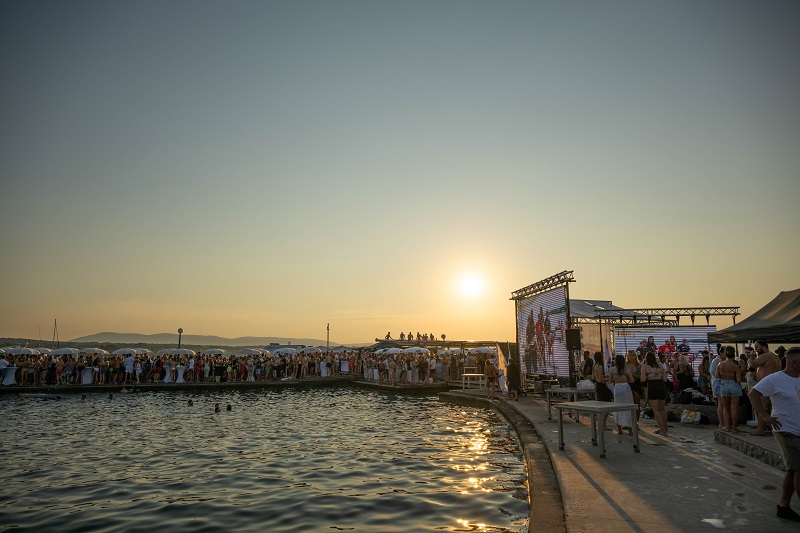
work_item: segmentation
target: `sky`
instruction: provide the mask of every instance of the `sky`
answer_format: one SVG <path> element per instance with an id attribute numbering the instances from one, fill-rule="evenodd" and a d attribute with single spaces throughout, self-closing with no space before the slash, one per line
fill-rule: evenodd
<path id="1" fill-rule="evenodd" d="M 621 307 L 740 306 L 743 320 L 782 291 L 800 288 L 800 104 L 800 3 L 793 1 L 383 1 L 5 1 L 0 4 L 0 250 L 0 336 L 50 339 L 55 318 L 61 341 L 103 331 L 161 333 L 183 328 L 186 335 L 324 337 L 329 323 L 331 343 L 361 343 L 406 331 L 446 334 L 448 339 L 515 340 L 513 291 L 568 269 L 575 273 L 569 297 L 608 300 Z"/>

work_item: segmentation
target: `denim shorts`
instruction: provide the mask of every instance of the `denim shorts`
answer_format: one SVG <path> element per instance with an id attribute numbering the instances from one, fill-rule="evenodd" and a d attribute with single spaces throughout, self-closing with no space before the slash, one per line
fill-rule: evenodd
<path id="1" fill-rule="evenodd" d="M 734 380 L 721 380 L 720 386 L 720 390 L 719 395 L 722 396 L 734 397 L 738 397 L 742 396 L 742 388 L 740 383 Z"/>

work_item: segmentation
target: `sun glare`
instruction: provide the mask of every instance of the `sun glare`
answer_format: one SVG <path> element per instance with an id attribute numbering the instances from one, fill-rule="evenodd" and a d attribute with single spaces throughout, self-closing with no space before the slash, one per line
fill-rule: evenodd
<path id="1" fill-rule="evenodd" d="M 474 273 L 470 273 L 462 276 L 459 281 L 459 291 L 462 296 L 469 298 L 475 298 L 483 294 L 485 286 L 484 279 L 479 275 Z"/>

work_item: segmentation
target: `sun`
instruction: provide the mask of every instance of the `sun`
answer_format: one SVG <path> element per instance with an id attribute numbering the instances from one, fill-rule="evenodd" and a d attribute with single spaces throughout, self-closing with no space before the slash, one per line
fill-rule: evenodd
<path id="1" fill-rule="evenodd" d="M 482 295 L 485 289 L 485 283 L 483 278 L 481 275 L 474 273 L 468 273 L 461 276 L 458 283 L 459 292 L 466 298 L 476 298 Z"/>

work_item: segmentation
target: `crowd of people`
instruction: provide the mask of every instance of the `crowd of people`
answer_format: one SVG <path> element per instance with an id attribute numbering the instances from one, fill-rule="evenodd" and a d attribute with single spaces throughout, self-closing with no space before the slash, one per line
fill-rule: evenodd
<path id="1" fill-rule="evenodd" d="M 209 355 L 203 354 L 174 356 L 145 354 L 139 355 L 49 355 L 12 355 L 0 354 L 0 383 L 7 372 L 15 372 L 15 383 L 25 386 L 60 385 L 110 385 L 187 382 L 191 383 L 222 382 L 270 381 L 354 374 L 384 384 L 411 384 L 458 379 L 464 366 L 483 366 L 488 355 L 452 354 L 447 351 L 437 354 L 421 348 L 420 353 L 385 354 L 380 352 L 354 351 L 341 353 L 297 354 L 258 354 L 243 356 Z"/>
<path id="2" fill-rule="evenodd" d="M 177 356 L 123 355 L 0 355 L 0 380 L 5 379 L 5 373 L 14 370 L 16 383 L 25 386 L 94 384 L 101 385 L 184 382 L 201 382 L 222 381 L 229 382 L 264 381 L 319 376 L 323 377 L 350 373 L 360 359 L 353 353 L 305 354 L 288 354 L 272 355 L 265 353 L 245 356 L 206 355 L 202 354 Z"/>
<path id="3" fill-rule="evenodd" d="M 747 412 L 751 412 L 747 393 L 763 378 L 786 367 L 785 349 L 780 347 L 777 354 L 770 351 L 766 341 L 758 341 L 752 346 L 746 346 L 742 354 L 738 355 L 735 347 L 718 344 L 714 359 L 708 349 L 693 354 L 685 340 L 678 346 L 673 336 L 657 347 L 652 336 L 635 350 L 629 350 L 625 356 L 617 355 L 609 366 L 605 361 L 601 352 L 596 352 L 593 357 L 588 351 L 584 352 L 580 370 L 581 379 L 594 382 L 597 400 L 650 405 L 659 427 L 657 433 L 668 435 L 666 404 L 671 398 L 674 403 L 695 403 L 698 398 L 709 404 L 716 404 L 720 430 L 738 433 L 740 399 L 747 401 Z M 759 418 L 757 427 L 751 434 L 765 435 L 764 421 Z M 631 426 L 618 423 L 618 433 Z M 605 424 L 607 416 L 603 420 L 604 429 L 612 430 Z"/>

